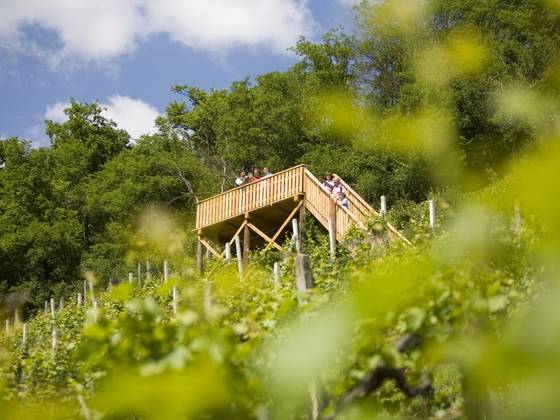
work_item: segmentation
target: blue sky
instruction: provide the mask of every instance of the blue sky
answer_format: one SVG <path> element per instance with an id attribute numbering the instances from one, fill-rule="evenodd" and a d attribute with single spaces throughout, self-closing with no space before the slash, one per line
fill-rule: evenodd
<path id="1" fill-rule="evenodd" d="M 88 102 L 97 100 L 107 109 L 106 114 L 135 137 L 153 130 L 153 119 L 165 109 L 166 103 L 179 98 L 169 91 L 172 84 L 190 84 L 207 89 L 228 87 L 233 81 L 275 70 L 283 70 L 295 63 L 295 56 L 285 51 L 301 34 L 317 41 L 326 30 L 340 26 L 351 32 L 353 24 L 352 0 L 118 0 L 0 0 L 0 134 L 0 138 L 18 136 L 31 140 L 36 146 L 49 144 L 44 132 L 44 119 L 64 120 L 63 108 L 70 98 Z"/>

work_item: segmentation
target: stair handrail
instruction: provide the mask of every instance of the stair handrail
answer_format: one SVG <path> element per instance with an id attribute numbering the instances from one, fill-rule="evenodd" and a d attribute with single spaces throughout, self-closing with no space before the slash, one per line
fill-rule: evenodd
<path id="1" fill-rule="evenodd" d="M 332 175 L 337 177 L 346 190 L 347 197 L 349 192 L 355 198 L 375 216 L 379 217 L 380 213 L 378 212 L 366 201 L 338 175 L 335 173 Z M 408 245 L 412 245 L 412 242 L 406 238 L 403 234 L 394 227 L 391 223 L 387 222 L 386 224 L 387 228 L 404 242 L 408 244 Z M 368 216 L 367 214 L 363 216 Z"/>

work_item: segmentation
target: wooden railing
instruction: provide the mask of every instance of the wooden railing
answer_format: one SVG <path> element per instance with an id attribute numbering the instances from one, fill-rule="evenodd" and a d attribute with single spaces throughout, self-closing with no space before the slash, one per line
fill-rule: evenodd
<path id="1" fill-rule="evenodd" d="M 196 225 L 198 229 L 214 224 L 281 201 L 303 192 L 303 184 L 305 165 L 299 165 L 252 183 L 235 188 L 199 202 L 197 208 L 197 218 Z"/>

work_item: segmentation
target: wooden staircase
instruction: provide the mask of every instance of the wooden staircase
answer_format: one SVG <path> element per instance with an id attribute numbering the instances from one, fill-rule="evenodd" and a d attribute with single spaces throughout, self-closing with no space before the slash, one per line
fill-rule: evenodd
<path id="1" fill-rule="evenodd" d="M 363 198 L 341 179 L 349 204 L 348 209 L 336 202 L 318 179 L 303 165 L 299 165 L 254 182 L 222 193 L 199 202 L 197 206 L 196 227 L 199 238 L 199 244 L 204 246 L 217 256 L 225 254 L 215 249 L 215 242 L 222 244 L 232 244 L 244 229 L 244 244 L 248 248 L 249 239 L 246 233 L 250 230 L 269 245 L 278 248 L 277 240 L 299 211 L 301 221 L 303 212 L 308 211 L 328 230 L 332 231 L 337 241 L 341 240 L 352 226 L 364 228 L 368 217 L 378 214 Z M 388 225 L 389 236 L 411 243 L 392 226 Z"/>

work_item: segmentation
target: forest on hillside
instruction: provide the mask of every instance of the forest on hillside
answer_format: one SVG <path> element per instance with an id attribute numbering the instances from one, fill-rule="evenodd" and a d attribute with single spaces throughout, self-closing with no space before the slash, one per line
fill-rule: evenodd
<path id="1" fill-rule="evenodd" d="M 235 82 L 227 89 L 206 91 L 177 80 L 171 89 L 178 97 L 155 122 L 159 132 L 136 139 L 103 116 L 99 104 L 71 102 L 65 122 L 45 121 L 50 147 L 34 148 L 23 138 L 0 139 L 0 292 L 4 320 L 18 310 L 30 333 L 22 345 L 20 326 L 14 325 L 0 338 L 0 406 L 15 417 L 41 418 L 41 404 L 48 400 L 51 418 L 464 418 L 554 418 L 560 409 L 554 395 L 559 383 L 558 270 L 560 235 L 557 183 L 560 150 L 560 4 L 557 0 L 391 0 L 363 3 L 355 7 L 356 34 L 335 27 L 316 44 L 302 37 L 292 49 L 299 61 L 290 69 Z M 312 264 L 317 288 L 304 295 L 294 290 L 294 259 L 288 239 L 284 252 L 255 252 L 247 277 L 240 281 L 234 265 L 213 261 L 202 276 L 193 271 L 196 239 L 191 233 L 197 201 L 233 187 L 240 170 L 268 166 L 275 172 L 302 163 L 318 176 L 335 171 L 375 207 L 381 194 L 388 198 L 390 212 L 383 220 L 373 216 L 366 231 L 353 230 L 339 245 L 337 261 L 329 260 L 327 235 L 310 222 L 305 242 Z M 139 286 L 123 281 L 146 259 L 159 268 L 168 259 L 174 272 L 167 283 L 157 274 Z M 85 279 L 91 283 L 85 305 L 66 304 L 56 313 L 42 310 L 48 300 L 73 302 Z M 389 220 L 414 244 L 392 243 L 376 247 Z M 434 230 L 428 226 L 426 199 L 437 202 L 438 222 Z M 270 282 L 272 261 L 283 261 L 281 285 Z M 180 289 L 180 304 L 170 300 Z M 59 334 L 51 349 L 49 339 Z"/>

